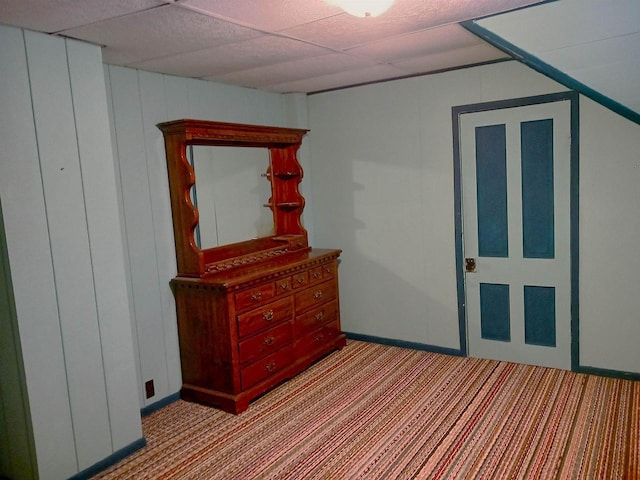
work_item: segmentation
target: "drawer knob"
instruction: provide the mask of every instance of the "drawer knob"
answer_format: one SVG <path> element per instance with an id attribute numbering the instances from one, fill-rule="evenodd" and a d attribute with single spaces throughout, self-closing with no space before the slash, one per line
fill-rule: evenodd
<path id="1" fill-rule="evenodd" d="M 320 343 L 323 339 L 324 338 L 323 334 L 319 333 L 321 334 L 316 335 L 314 339 L 315 344 L 316 343 Z"/>
<path id="2" fill-rule="evenodd" d="M 267 372 L 272 372 L 276 369 L 276 365 L 275 361 L 272 361 L 268 363 L 264 367 Z"/>
<path id="3" fill-rule="evenodd" d="M 317 300 L 318 299 L 322 298 L 323 294 L 323 291 L 321 290 L 317 290 L 313 292 L 313 298 Z"/>
<path id="4" fill-rule="evenodd" d="M 314 315 L 314 317 L 315 321 L 319 321 L 323 319 L 324 317 L 324 311 L 321 311 Z"/>
<path id="5" fill-rule="evenodd" d="M 260 301 L 262 297 L 262 293 L 260 292 L 256 292 L 252 294 L 250 298 L 251 298 L 252 301 Z"/>
<path id="6" fill-rule="evenodd" d="M 274 344 L 275 340 L 276 339 L 272 336 L 270 335 L 264 338 L 264 343 L 266 346 L 270 346 Z"/>
<path id="7" fill-rule="evenodd" d="M 268 322 L 272 321 L 274 317 L 274 311 L 271 309 L 263 313 L 263 319 Z"/>

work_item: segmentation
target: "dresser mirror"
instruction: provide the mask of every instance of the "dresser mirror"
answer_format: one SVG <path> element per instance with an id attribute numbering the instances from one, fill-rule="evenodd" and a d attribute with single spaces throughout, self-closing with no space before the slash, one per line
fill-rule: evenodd
<path id="1" fill-rule="evenodd" d="M 190 145 L 188 149 L 189 159 L 195 174 L 195 183 L 192 189 L 192 200 L 198 211 L 198 224 L 195 230 L 195 242 L 200 249 L 207 249 L 243 241 L 249 239 L 274 236 L 273 212 L 266 206 L 271 195 L 271 184 L 265 174 L 269 166 L 269 151 L 264 148 Z"/>
<path id="2" fill-rule="evenodd" d="M 170 189 L 178 275 L 204 277 L 221 271 L 258 262 L 297 250 L 308 249 L 307 233 L 301 223 L 301 217 L 305 202 L 299 191 L 303 173 L 296 156 L 306 130 L 185 119 L 158 124 L 164 135 Z"/>

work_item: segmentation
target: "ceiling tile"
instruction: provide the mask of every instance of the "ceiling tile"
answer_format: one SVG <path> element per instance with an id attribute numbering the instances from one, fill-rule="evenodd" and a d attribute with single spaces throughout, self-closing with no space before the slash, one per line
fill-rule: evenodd
<path id="1" fill-rule="evenodd" d="M 399 35 L 420 29 L 412 22 L 397 18 L 384 16 L 373 18 L 358 18 L 346 14 L 342 14 L 303 25 L 284 30 L 281 33 L 292 37 L 326 46 L 338 50 L 344 50 L 376 40 L 382 37 Z"/>
<path id="2" fill-rule="evenodd" d="M 179 4 L 188 8 L 192 8 L 247 26 L 253 26 L 268 32 L 272 32 L 318 20 L 326 17 L 342 13 L 341 9 L 328 3 L 324 0 L 245 0 L 241 1 L 235 0 L 185 0 Z"/>
<path id="3" fill-rule="evenodd" d="M 302 92 L 307 93 L 314 92 L 347 86 L 351 86 L 366 83 L 393 78 L 398 78 L 407 75 L 407 72 L 388 65 L 376 65 L 376 66 L 360 69 L 353 70 L 327 75 L 318 76 L 313 78 L 273 85 L 269 86 L 263 89 L 270 91 L 284 93 Z"/>
<path id="4" fill-rule="evenodd" d="M 336 49 L 348 49 L 385 37 L 394 36 L 438 26 L 454 23 L 529 4 L 536 3 L 541 0 L 441 0 L 437 2 L 431 1 L 396 0 L 390 9 L 379 17 L 358 18 L 347 14 L 337 15 L 300 26 L 284 30 L 280 33 Z"/>
<path id="5" fill-rule="evenodd" d="M 205 79 L 250 87 L 259 88 L 269 85 L 284 83 L 330 74 L 341 72 L 351 69 L 356 69 L 377 65 L 373 61 L 339 53 L 332 53 L 327 55 L 306 58 L 239 71 L 224 75 L 213 76 Z"/>
<path id="6" fill-rule="evenodd" d="M 127 65 L 147 59 L 163 57 L 224 44 L 234 41 L 259 36 L 260 32 L 243 27 L 172 5 L 166 5 L 154 9 L 85 26 L 64 31 L 64 35 L 107 46 L 103 51 L 104 62 L 122 65 Z"/>
<path id="7" fill-rule="evenodd" d="M 409 71 L 414 74 L 426 73 L 430 72 L 486 62 L 510 57 L 501 51 L 489 45 L 484 44 L 431 54 L 426 56 L 402 60 L 397 62 L 393 62 L 394 66 Z"/>
<path id="8" fill-rule="evenodd" d="M 444 51 L 482 44 L 482 40 L 459 25 L 454 24 L 442 27 L 438 27 L 370 43 L 364 46 L 346 50 L 350 53 L 366 56 L 381 61 L 389 61 L 412 57 L 420 57 Z"/>
<path id="9" fill-rule="evenodd" d="M 165 2 L 157 0 L 57 0 L 53 2 L 49 0 L 1 0 L 1 22 L 10 25 L 14 25 L 33 30 L 49 33 L 57 32 L 87 24 L 101 21 L 116 16 L 120 16 L 155 7 Z"/>
<path id="10" fill-rule="evenodd" d="M 131 66 L 143 69 L 173 73 L 173 69 L 180 71 L 183 76 L 206 77 L 225 74 L 240 70 L 245 70 L 253 67 L 285 62 L 297 58 L 317 56 L 326 54 L 329 50 L 306 43 L 281 37 L 269 35 L 265 35 L 261 37 L 208 49 L 185 53 L 175 57 L 168 57 L 137 63 Z"/>

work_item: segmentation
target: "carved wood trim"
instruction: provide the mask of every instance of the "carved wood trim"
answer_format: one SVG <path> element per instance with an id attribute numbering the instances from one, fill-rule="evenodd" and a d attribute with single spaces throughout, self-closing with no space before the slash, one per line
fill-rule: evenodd
<path id="1" fill-rule="evenodd" d="M 185 119 L 157 124 L 158 128 L 163 132 L 165 144 L 173 220 L 178 276 L 205 276 L 227 268 L 246 264 L 255 255 L 253 251 L 273 249 L 283 254 L 298 249 L 308 249 L 307 233 L 300 220 L 306 201 L 298 189 L 303 176 L 303 171 L 297 159 L 297 153 L 303 137 L 309 130 Z M 262 147 L 269 149 L 269 163 L 266 173 L 271 183 L 271 194 L 267 206 L 273 213 L 275 235 L 272 245 L 265 246 L 265 239 L 243 242 L 241 244 L 200 250 L 195 239 L 195 229 L 198 223 L 198 212 L 191 199 L 191 190 L 196 181 L 195 173 L 188 160 L 187 149 L 189 145 L 236 146 Z M 294 236 L 298 238 L 295 244 L 290 242 L 287 247 L 278 244 L 277 237 Z M 247 252 L 247 245 L 251 251 Z"/>

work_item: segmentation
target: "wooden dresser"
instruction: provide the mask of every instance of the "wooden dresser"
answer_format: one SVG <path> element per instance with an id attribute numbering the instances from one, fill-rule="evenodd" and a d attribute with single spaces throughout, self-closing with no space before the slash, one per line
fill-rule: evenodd
<path id="1" fill-rule="evenodd" d="M 296 158 L 296 152 L 306 131 L 300 130 L 188 120 L 182 120 L 158 125 L 165 135 L 178 269 L 178 274 L 171 282 L 176 302 L 183 383 L 181 394 L 183 399 L 213 405 L 232 413 L 240 413 L 248 408 L 249 402 L 305 369 L 326 354 L 345 345 L 345 336 L 341 333 L 338 287 L 338 260 L 341 250 L 313 249 L 308 246 L 306 232 L 299 221 L 305 201 L 298 191 L 302 170 Z M 186 151 L 189 145 L 237 145 L 269 149 L 270 156 L 265 176 L 271 183 L 272 195 L 265 206 L 273 211 L 275 235 L 207 249 L 199 249 L 194 234 L 199 215 L 190 194 L 196 179 Z"/>
<path id="2" fill-rule="evenodd" d="M 337 260 L 340 250 L 314 250 L 290 257 L 282 258 L 254 268 L 220 274 L 204 279 L 179 277 L 172 280 L 177 306 L 183 377 L 182 398 L 216 405 L 227 411 L 238 413 L 246 409 L 249 401 L 303 370 L 320 357 L 335 349 L 343 346 L 345 341 L 340 331 L 337 267 Z"/>

